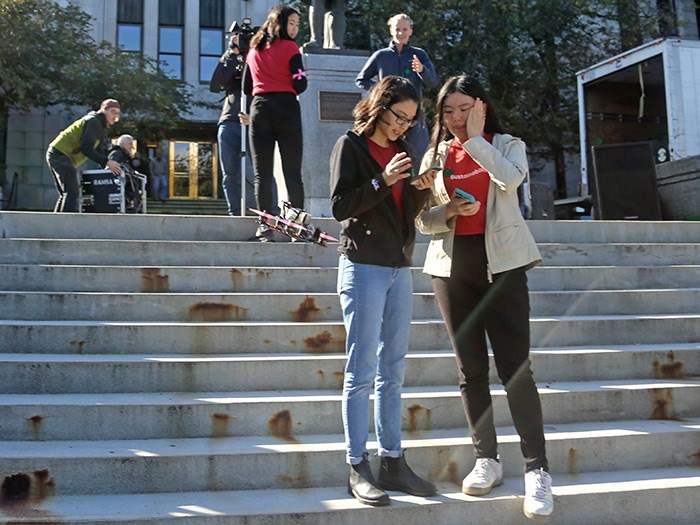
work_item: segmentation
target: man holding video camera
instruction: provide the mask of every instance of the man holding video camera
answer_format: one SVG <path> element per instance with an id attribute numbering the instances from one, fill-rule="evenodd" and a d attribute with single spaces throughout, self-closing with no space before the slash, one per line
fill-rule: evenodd
<path id="1" fill-rule="evenodd" d="M 228 214 L 232 216 L 241 215 L 241 139 L 242 135 L 240 118 L 241 104 L 241 84 L 243 71 L 245 64 L 245 58 L 238 45 L 240 32 L 236 32 L 229 38 L 229 46 L 220 59 L 210 81 L 210 91 L 215 93 L 223 91 L 226 93 L 222 110 L 218 123 L 217 135 L 219 151 L 220 165 L 223 177 L 222 184 L 228 208 Z"/>

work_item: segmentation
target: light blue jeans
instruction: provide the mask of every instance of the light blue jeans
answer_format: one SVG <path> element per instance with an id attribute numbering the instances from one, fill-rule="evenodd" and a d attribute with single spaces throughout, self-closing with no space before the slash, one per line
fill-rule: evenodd
<path id="1" fill-rule="evenodd" d="M 241 192 L 240 167 L 241 159 L 240 155 L 241 149 L 241 125 L 238 121 L 230 120 L 222 122 L 218 127 L 217 136 L 219 148 L 219 156 L 222 175 L 222 184 L 228 208 L 228 215 L 235 216 L 241 215 Z"/>
<path id="2" fill-rule="evenodd" d="M 378 456 L 401 457 L 401 424 L 402 416 L 401 393 L 405 369 L 405 356 L 408 350 L 410 326 L 412 315 L 413 286 L 409 267 L 396 268 L 350 262 L 344 255 L 339 260 L 338 288 L 347 336 L 346 343 L 347 360 L 344 377 L 342 412 L 346 444 L 346 459 L 349 464 L 359 464 L 366 452 L 369 429 L 369 398 L 374 384 L 374 418 L 375 432 L 379 445 Z"/>

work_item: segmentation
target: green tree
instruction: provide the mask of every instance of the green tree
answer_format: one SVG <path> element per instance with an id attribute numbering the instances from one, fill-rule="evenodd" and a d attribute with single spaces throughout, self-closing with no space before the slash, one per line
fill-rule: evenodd
<path id="1" fill-rule="evenodd" d="M 660 13 L 649 3 L 636 0 L 415 0 L 409 3 L 402 0 L 348 0 L 348 24 L 358 28 L 346 38 L 346 46 L 374 50 L 386 45 L 388 37 L 386 20 L 394 14 L 405 11 L 415 22 L 411 43 L 427 50 L 442 80 L 461 72 L 472 74 L 483 82 L 492 96 L 507 129 L 530 144 L 530 157 L 555 162 L 558 197 L 566 196 L 565 154 L 579 152 L 576 79 L 575 72 L 660 35 L 660 27 L 667 27 L 669 13 Z M 426 96 L 427 113 L 432 116 L 433 91 Z"/>
<path id="2" fill-rule="evenodd" d="M 126 118 L 114 132 L 128 129 L 144 140 L 161 138 L 166 130 L 188 113 L 193 104 L 189 86 L 182 81 L 169 78 L 158 69 L 156 61 L 136 53 L 122 51 L 105 42 L 97 43 L 90 36 L 92 22 L 90 16 L 71 3 L 60 5 L 50 0 L 0 0 L 0 141 L 0 163 L 4 160 L 5 142 L 2 136 L 10 110 L 26 111 L 35 107 L 48 107 L 62 104 L 96 107 L 103 98 L 116 97 L 123 106 Z"/>

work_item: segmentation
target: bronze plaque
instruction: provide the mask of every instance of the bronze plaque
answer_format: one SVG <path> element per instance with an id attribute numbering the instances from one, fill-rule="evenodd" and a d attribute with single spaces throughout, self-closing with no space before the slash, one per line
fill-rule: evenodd
<path id="1" fill-rule="evenodd" d="M 362 96 L 361 92 L 329 91 L 318 90 L 319 121 L 338 122 L 354 122 L 352 112 L 356 104 L 361 100 Z"/>

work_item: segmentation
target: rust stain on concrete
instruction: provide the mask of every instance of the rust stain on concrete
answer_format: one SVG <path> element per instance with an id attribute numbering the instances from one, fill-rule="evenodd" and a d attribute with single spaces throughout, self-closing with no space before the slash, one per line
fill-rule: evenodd
<path id="1" fill-rule="evenodd" d="M 663 389 L 655 389 L 650 392 L 652 404 L 652 412 L 649 419 L 656 420 L 677 420 L 674 403 L 673 390 L 669 388 Z"/>
<path id="2" fill-rule="evenodd" d="M 44 417 L 39 415 L 36 415 L 26 419 L 27 422 L 30 428 L 30 431 L 34 440 L 37 441 L 41 440 L 41 436 Z"/>
<path id="3" fill-rule="evenodd" d="M 340 345 L 345 344 L 341 341 L 335 340 L 330 332 L 324 331 L 315 336 L 306 338 L 304 339 L 305 351 L 312 353 L 328 353 L 332 352 Z"/>
<path id="4" fill-rule="evenodd" d="M 408 414 L 408 432 L 414 432 L 418 430 L 429 430 L 431 426 L 432 411 L 422 406 L 415 404 L 407 408 Z"/>
<path id="5" fill-rule="evenodd" d="M 673 351 L 669 351 L 667 354 L 667 361 L 664 363 L 659 363 L 658 359 L 653 361 L 652 368 L 654 377 L 661 379 L 683 379 L 685 376 L 683 363 L 675 360 L 675 355 Z"/>
<path id="6" fill-rule="evenodd" d="M 169 291 L 169 276 L 161 274 L 161 268 L 141 268 L 141 292 L 146 293 L 161 293 Z"/>
<path id="7" fill-rule="evenodd" d="M 84 354 L 84 348 L 87 341 L 83 340 L 69 340 L 68 342 L 71 347 L 75 348 L 76 353 L 80 355 Z"/>
<path id="8" fill-rule="evenodd" d="M 211 415 L 212 425 L 212 437 L 216 438 L 225 437 L 229 437 L 229 424 L 232 419 L 228 414 L 222 413 L 215 413 Z"/>
<path id="9" fill-rule="evenodd" d="M 268 427 L 269 431 L 272 435 L 280 438 L 292 443 L 297 443 L 298 441 L 294 438 L 292 430 L 292 419 L 290 411 L 285 409 L 276 413 L 268 422 Z"/>
<path id="10" fill-rule="evenodd" d="M 577 450 L 573 448 L 569 448 L 568 452 L 567 463 L 568 474 L 574 475 L 578 473 L 578 469 L 577 460 L 578 462 L 577 454 Z"/>
<path id="11" fill-rule="evenodd" d="M 321 310 L 316 306 L 314 298 L 307 296 L 292 313 L 294 321 L 299 322 L 309 322 L 313 321 Z"/>
<path id="12" fill-rule="evenodd" d="M 199 302 L 194 304 L 189 308 L 188 315 L 188 320 L 192 321 L 215 322 L 222 322 L 234 320 L 245 320 L 249 309 L 232 304 L 223 302 Z"/>

